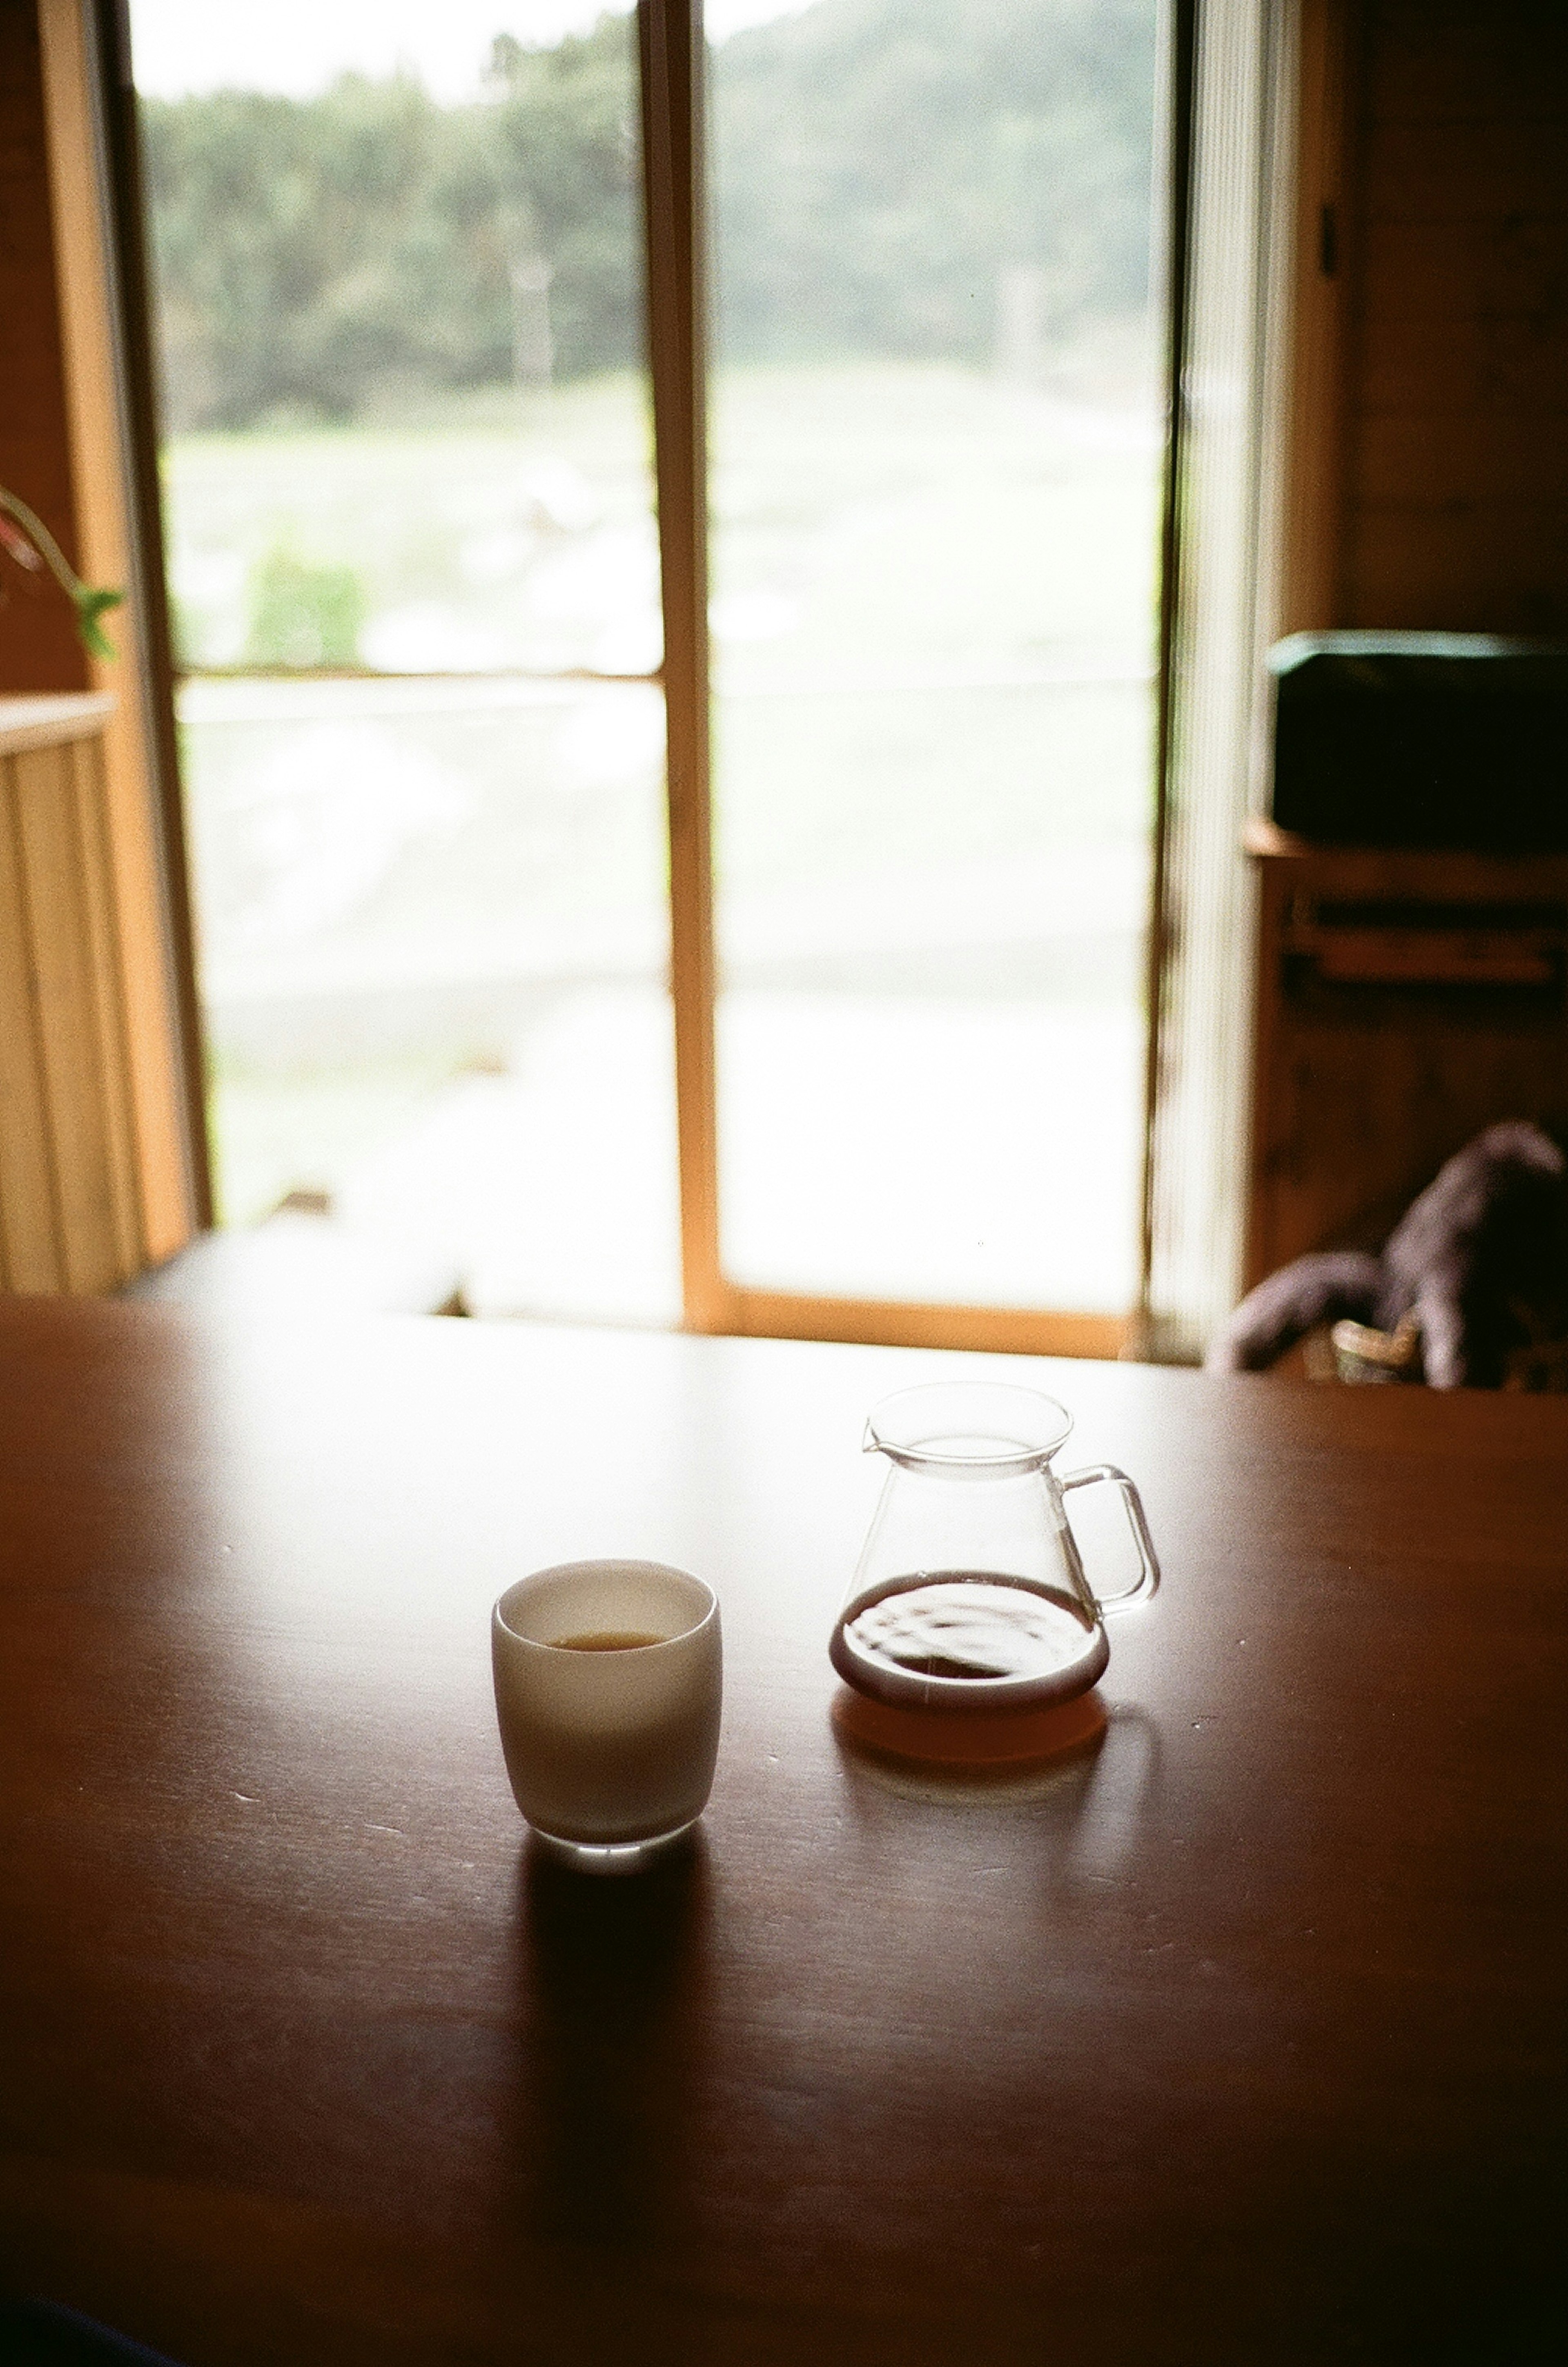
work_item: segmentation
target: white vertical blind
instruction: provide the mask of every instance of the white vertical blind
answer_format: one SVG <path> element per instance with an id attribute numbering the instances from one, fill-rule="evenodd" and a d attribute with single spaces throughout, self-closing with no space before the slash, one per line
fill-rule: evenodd
<path id="1" fill-rule="evenodd" d="M 1278 137 L 1295 10 L 1272 0 L 1209 0 L 1198 11 L 1185 347 L 1180 376 L 1181 433 L 1178 493 L 1179 556 L 1172 660 L 1173 730 L 1166 790 L 1161 939 L 1165 951 L 1158 1000 L 1150 1185 L 1150 1254 L 1144 1353 L 1174 1362 L 1196 1357 L 1240 1294 L 1245 1248 L 1256 895 L 1241 847 L 1241 825 L 1262 787 L 1262 654 L 1272 635 L 1275 514 L 1272 420 L 1280 377 L 1280 289 L 1277 265 L 1288 164 Z"/>

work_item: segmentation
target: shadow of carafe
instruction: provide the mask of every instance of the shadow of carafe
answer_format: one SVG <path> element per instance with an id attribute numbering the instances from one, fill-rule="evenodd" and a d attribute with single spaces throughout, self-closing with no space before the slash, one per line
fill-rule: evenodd
<path id="1" fill-rule="evenodd" d="M 1063 1706 L 1081 1715 L 1042 1732 L 1047 1749 L 1035 1758 L 987 1758 L 983 1732 L 972 1752 L 964 1756 L 964 1722 L 957 1717 L 931 1722 L 951 1731 L 939 1738 L 942 1756 L 922 1757 L 878 1747 L 852 1715 L 859 1704 L 845 1693 L 834 1704 L 833 1728 L 848 1794 L 865 1820 L 880 1825 L 892 1801 L 945 1811 L 984 1834 L 986 1849 L 1051 1889 L 1083 1890 L 1122 1880 L 1143 1847 L 1159 1786 L 1160 1757 L 1158 1726 L 1135 1704 L 1102 1703 L 1097 1693 Z"/>
<path id="2" fill-rule="evenodd" d="M 1134 1704 L 1120 1703 L 1110 1709 L 1104 1740 L 1080 1803 L 1070 1850 L 1061 1872 L 1065 1882 L 1074 1889 L 1117 1884 L 1127 1878 L 1156 1833 L 1162 1759 L 1159 1723 Z"/>
<path id="3" fill-rule="evenodd" d="M 521 2051 L 514 2143 L 519 2195 L 531 2234 L 553 2246 L 637 2250 L 673 2233 L 688 2189 L 695 2067 L 701 2038 L 710 1889 L 705 1842 L 699 1830 L 657 1864 L 636 1875 L 605 1878 L 562 1867 L 532 1845 L 525 1848 L 518 1869 L 517 1975 Z"/>
<path id="4" fill-rule="evenodd" d="M 1069 1801 L 1081 1797 L 1104 1741 L 1108 1717 L 1098 1690 L 1046 1711 L 998 1716 L 960 1716 L 895 1711 L 841 1686 L 831 1705 L 830 1719 L 840 1762 L 850 1778 L 898 1796 L 958 1806 L 1031 1802 L 1051 1797 Z"/>

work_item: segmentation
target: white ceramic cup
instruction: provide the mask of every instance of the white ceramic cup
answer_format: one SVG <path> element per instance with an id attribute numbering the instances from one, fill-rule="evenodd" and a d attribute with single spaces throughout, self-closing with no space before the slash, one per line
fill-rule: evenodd
<path id="1" fill-rule="evenodd" d="M 667 1565 L 637 1560 L 595 1560 L 555 1566 L 517 1580 L 494 1604 L 491 1632 L 497 1713 L 508 1772 L 518 1808 L 548 1851 L 586 1871 L 633 1872 L 694 1824 L 711 1791 L 719 1732 L 722 1668 L 719 1609 L 714 1591 L 700 1580 Z M 651 1642 L 583 1646 L 581 1638 L 654 1637 Z"/>

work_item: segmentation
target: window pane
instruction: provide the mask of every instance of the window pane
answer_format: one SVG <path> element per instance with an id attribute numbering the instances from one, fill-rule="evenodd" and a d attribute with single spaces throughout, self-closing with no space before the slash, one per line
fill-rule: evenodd
<path id="1" fill-rule="evenodd" d="M 660 663 L 659 592 L 644 372 L 635 45 L 630 17 L 558 0 L 310 0 L 252 12 L 133 0 L 163 379 L 165 540 L 185 685 L 181 715 L 222 1209 L 231 1223 L 255 1220 L 292 1189 L 327 1190 L 344 1218 L 417 1238 L 459 1268 L 475 1308 L 672 1319 L 679 1311 L 660 690 L 654 682 L 562 678 L 646 675 Z"/>
<path id="2" fill-rule="evenodd" d="M 207 1021 L 215 1052 L 214 1112 L 225 1217 L 238 1224 L 260 1217 L 291 1187 L 327 1188 L 345 1219 L 439 1247 L 460 1265 L 472 1308 L 672 1321 L 679 1314 L 662 803 L 662 700 L 647 684 L 205 681 L 186 685 L 181 705 Z"/>
<path id="3" fill-rule="evenodd" d="M 818 6 L 712 43 L 709 119 L 718 266 L 713 527 L 722 1228 L 726 1269 L 740 1284 L 848 1295 L 1121 1312 L 1135 1288 L 1161 431 L 1157 332 L 1148 299 L 1156 9 L 1144 0 L 818 0 Z"/>
<path id="4" fill-rule="evenodd" d="M 331 423 L 278 416 L 224 431 L 203 425 L 167 436 L 163 468 L 170 587 L 179 658 L 192 670 L 367 668 L 378 672 L 588 671 L 632 675 L 656 670 L 660 656 L 657 542 L 650 505 L 647 413 L 640 376 L 617 372 L 544 389 L 479 388 L 406 396 L 397 411 Z"/>

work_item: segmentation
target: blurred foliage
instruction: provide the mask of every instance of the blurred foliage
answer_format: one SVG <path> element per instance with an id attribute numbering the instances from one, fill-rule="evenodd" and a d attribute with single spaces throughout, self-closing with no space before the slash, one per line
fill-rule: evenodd
<path id="1" fill-rule="evenodd" d="M 440 389 L 505 381 L 513 368 L 512 265 L 541 256 L 553 266 L 552 328 L 559 372 L 573 377 L 633 359 L 640 332 L 634 276 L 637 251 L 629 20 L 606 17 L 590 35 L 536 53 L 498 42 L 490 104 L 444 108 L 408 77 L 378 84 L 350 76 L 310 101 L 238 90 L 142 104 L 147 188 L 156 266 L 165 429 L 248 426 L 269 421 L 344 419 L 397 388 Z"/>
<path id="2" fill-rule="evenodd" d="M 249 627 L 244 655 L 247 664 L 283 668 L 352 667 L 360 663 L 359 639 L 367 606 L 362 583 L 353 568 L 312 563 L 288 544 L 275 544 L 252 569 L 248 585 Z"/>
<path id="3" fill-rule="evenodd" d="M 1127 315 L 1145 303 L 1149 266 L 1151 129 L 1157 11 L 1153 0 L 826 0 L 803 15 L 736 36 L 717 53 L 714 108 L 721 346 L 735 357 L 778 359 L 865 353 L 982 361 L 996 343 L 998 277 L 1012 264 L 1042 272 L 1051 333 L 1069 335 L 1089 317 Z"/>
<path id="4" fill-rule="evenodd" d="M 378 84 L 349 76 L 310 101 L 238 91 L 142 103 L 148 187 L 157 269 L 167 428 L 236 427 L 291 418 L 347 418 L 394 393 L 503 382 L 513 370 L 513 272 L 547 266 L 555 370 L 565 379 L 635 362 L 642 345 L 635 26 L 621 15 L 546 50 L 496 40 L 485 102 L 444 108 L 408 77 Z M 801 15 L 734 37 L 714 52 L 710 98 L 721 350 L 753 360 L 877 354 L 982 360 L 995 342 L 998 277 L 1020 263 L 1041 273 L 1053 334 L 1140 307 L 1147 282 L 1156 0 L 822 0 Z"/>

